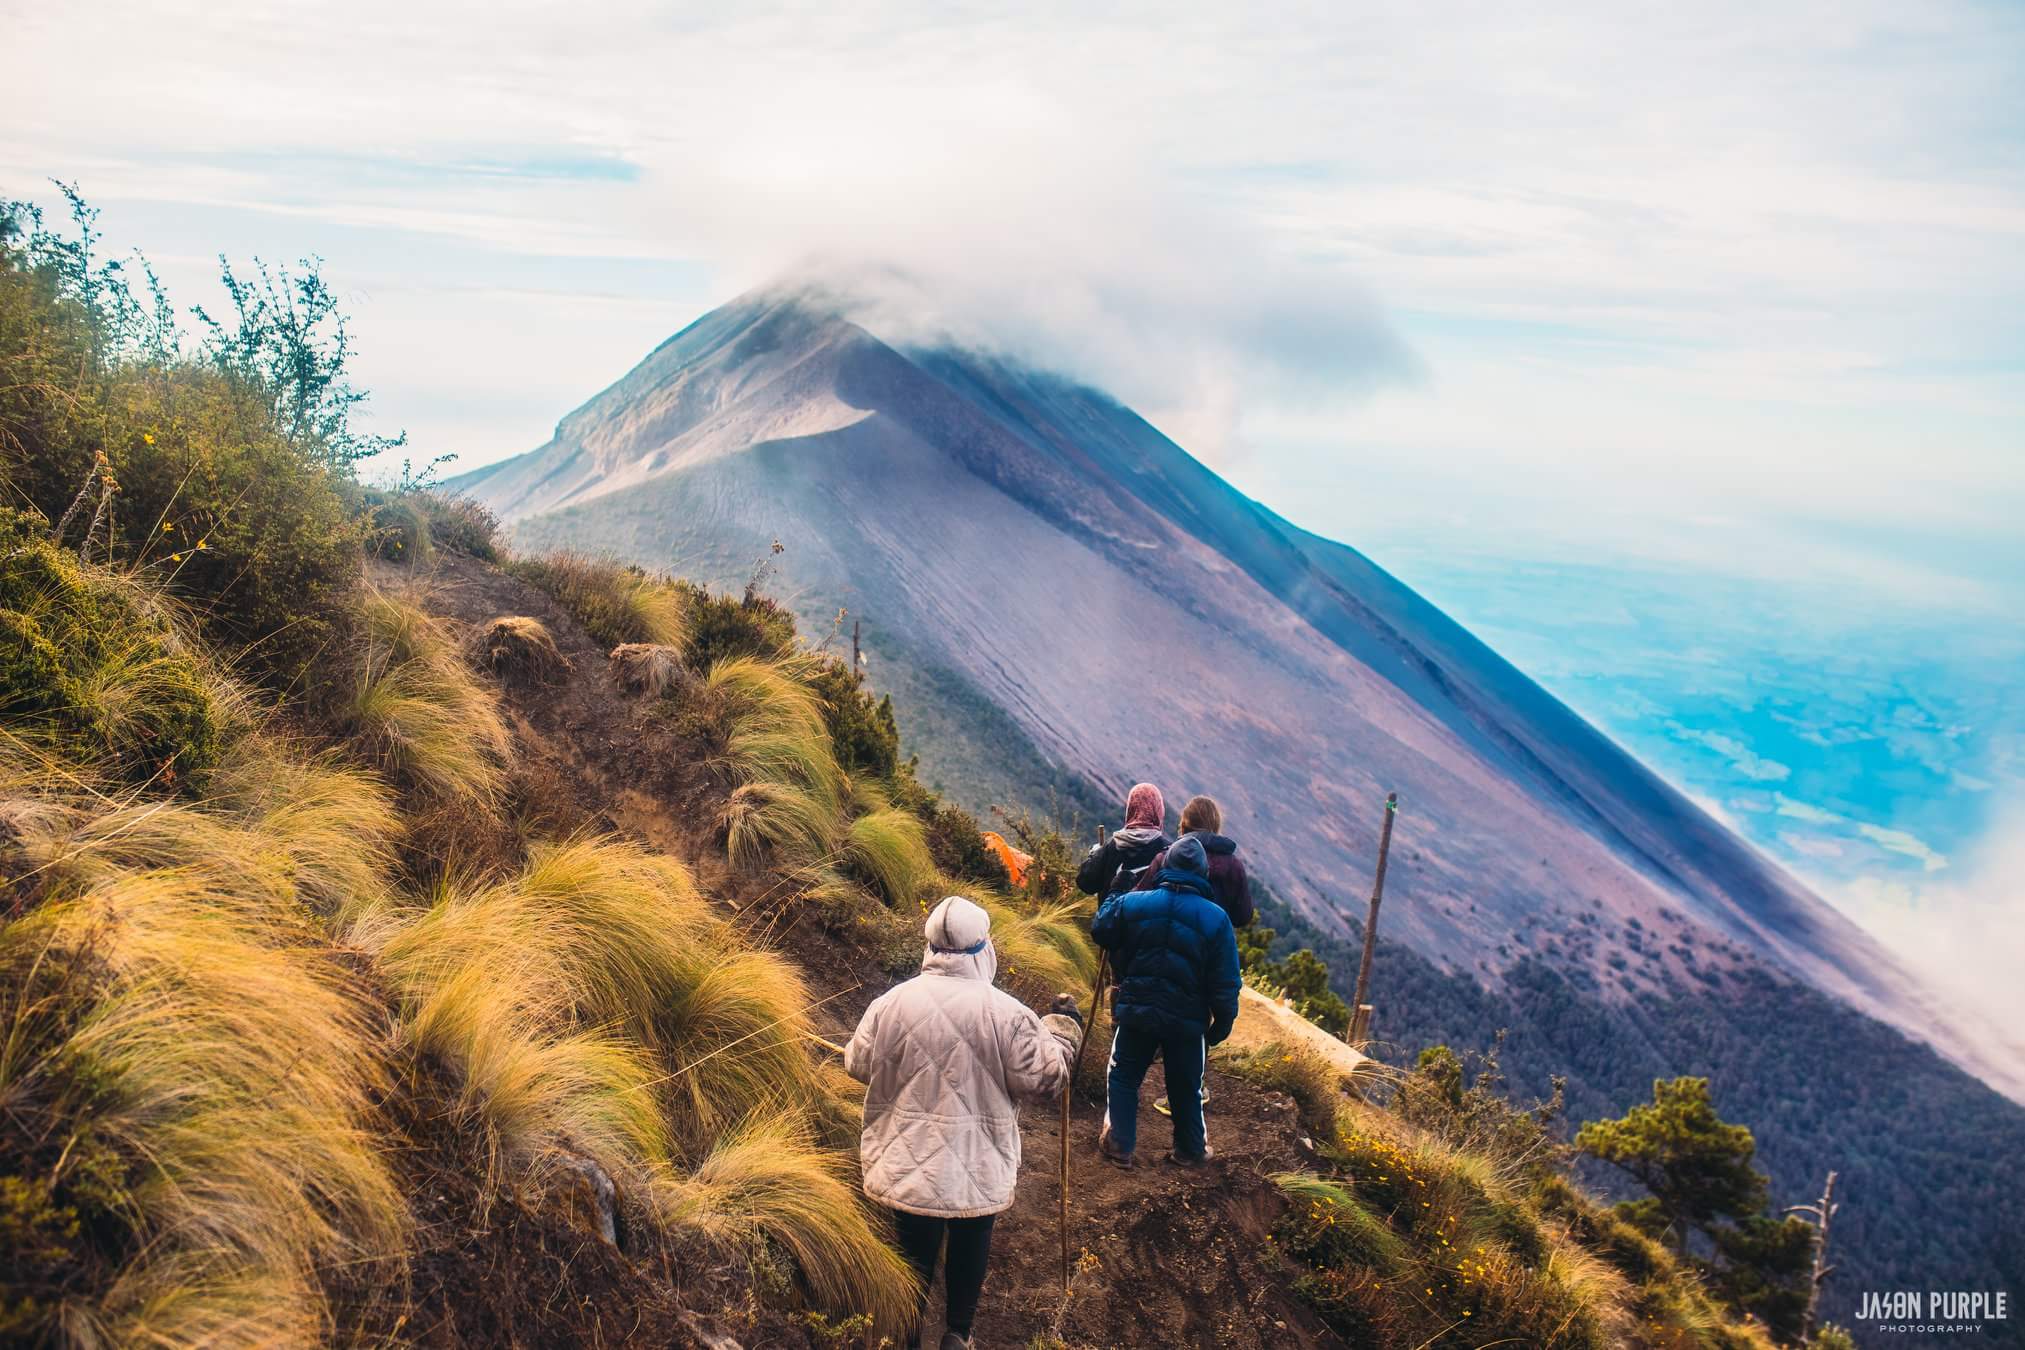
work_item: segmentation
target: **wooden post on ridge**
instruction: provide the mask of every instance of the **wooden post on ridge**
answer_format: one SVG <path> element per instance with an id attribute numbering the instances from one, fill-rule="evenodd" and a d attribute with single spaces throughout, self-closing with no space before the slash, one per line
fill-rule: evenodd
<path id="1" fill-rule="evenodd" d="M 1372 1008 L 1367 1001 L 1371 968 L 1374 954 L 1376 929 L 1388 863 L 1394 818 L 1398 805 L 1398 794 L 1392 791 L 1386 798 L 1372 894 L 1369 903 L 1363 937 L 1363 945 L 1353 1004 L 1353 1016 L 1350 1039 L 1354 1043 L 1368 1039 Z"/>
<path id="2" fill-rule="evenodd" d="M 854 679 L 862 678 L 862 660 L 860 640 L 861 634 L 861 619 L 854 618 L 853 623 L 852 652 L 852 662 L 851 671 Z"/>

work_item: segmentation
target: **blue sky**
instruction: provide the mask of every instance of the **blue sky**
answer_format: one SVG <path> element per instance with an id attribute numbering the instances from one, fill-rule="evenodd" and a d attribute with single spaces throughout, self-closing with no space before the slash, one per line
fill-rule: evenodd
<path id="1" fill-rule="evenodd" d="M 540 444 L 556 421 L 703 309 L 788 269 L 906 266 L 914 281 L 886 318 L 997 345 L 1104 385 L 1272 506 L 1389 563 L 1882 932 L 1911 931 L 1936 969 L 2019 910 L 2025 867 L 2001 842 L 2025 830 L 2025 785 L 2001 634 L 2025 617 L 2025 7 L 1948 1 L 1272 5 L 1198 13 L 1170 5 L 740 6 L 353 3 L 341 9 L 235 3 L 0 4 L 11 115 L 0 127 L 0 192 L 48 200 L 47 177 L 74 179 L 104 212 L 110 243 L 145 246 L 184 302 L 214 300 L 215 256 L 322 257 L 353 311 L 360 372 L 382 424 L 468 467 Z M 1932 782 L 1895 777 L 1900 715 L 1934 718 L 1950 767 Z M 1839 824 L 1763 811 L 1772 764 Z M 1747 698 L 1708 675 L 1740 667 L 1769 673 Z M 1947 865 L 1930 869 L 1891 832 L 1910 832 Z"/>

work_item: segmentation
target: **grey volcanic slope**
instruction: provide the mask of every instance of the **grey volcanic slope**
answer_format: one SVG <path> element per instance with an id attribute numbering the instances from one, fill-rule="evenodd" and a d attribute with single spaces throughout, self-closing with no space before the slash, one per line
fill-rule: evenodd
<path id="1" fill-rule="evenodd" d="M 1437 965 L 1494 987 L 1528 957 L 1589 971 L 1607 999 L 1629 1000 L 1720 969 L 1767 965 L 1904 1029 L 2015 1096 L 2025 1078 L 1959 1039 L 1910 978 L 1858 929 L 1453 622 L 1354 550 L 1300 530 L 1234 490 L 1128 409 L 1094 390 L 968 352 L 894 348 L 823 305 L 779 290 L 748 295 L 700 319 L 559 425 L 549 445 L 456 481 L 507 518 L 521 543 L 599 548 L 725 582 L 741 578 L 775 536 L 786 544 L 784 586 L 818 632 L 841 605 L 869 620 L 874 683 L 893 689 L 908 727 L 937 723 L 924 764 L 933 779 L 947 754 L 988 787 L 995 737 L 1017 733 L 1027 753 L 1118 796 L 1136 778 L 1218 796 L 1249 853 L 1283 898 L 1323 932 L 1345 933 L 1369 886 L 1381 797 L 1396 789 L 1404 801 L 1386 928 Z M 949 750 L 967 723 L 989 733 Z"/>

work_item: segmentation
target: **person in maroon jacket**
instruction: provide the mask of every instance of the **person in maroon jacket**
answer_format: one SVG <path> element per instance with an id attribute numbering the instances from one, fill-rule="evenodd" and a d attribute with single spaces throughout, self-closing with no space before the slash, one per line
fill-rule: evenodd
<path id="1" fill-rule="evenodd" d="M 1246 928 L 1255 918 L 1255 907 L 1249 892 L 1247 870 L 1234 841 L 1221 834 L 1222 816 L 1218 803 L 1208 796 L 1198 795 L 1189 800 L 1181 815 L 1180 830 L 1183 835 L 1195 834 L 1209 856 L 1209 876 L 1216 902 L 1226 911 L 1234 928 Z M 1134 889 L 1152 889 L 1165 862 L 1166 854 L 1163 850 L 1142 873 Z"/>
<path id="2" fill-rule="evenodd" d="M 1249 926 L 1255 917 L 1255 907 L 1249 892 L 1247 869 L 1234 841 L 1220 833 L 1223 824 L 1220 806 L 1211 796 L 1199 795 L 1189 799 L 1180 817 L 1181 836 L 1194 835 L 1202 844 L 1208 856 L 1208 875 L 1215 902 L 1227 913 L 1234 929 Z M 1134 889 L 1145 890 L 1156 886 L 1167 855 L 1164 849 L 1146 868 Z M 1168 1099 L 1163 1096 L 1154 1103 L 1155 1110 L 1170 1115 Z M 1206 1106 L 1208 1099 L 1206 1081 L 1200 1098 Z"/>

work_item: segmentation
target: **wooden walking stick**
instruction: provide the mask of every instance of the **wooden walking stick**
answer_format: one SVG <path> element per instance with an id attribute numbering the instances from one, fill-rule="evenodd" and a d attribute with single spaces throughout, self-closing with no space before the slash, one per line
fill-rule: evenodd
<path id="1" fill-rule="evenodd" d="M 1386 797 L 1373 891 L 1370 899 L 1364 931 L 1362 952 L 1353 1005 L 1353 1023 L 1352 1040 L 1363 1039 L 1368 1033 L 1369 1015 L 1367 1001 L 1370 974 L 1375 946 L 1375 936 L 1387 867 L 1394 820 L 1398 807 L 1398 793 L 1392 792 Z"/>
<path id="2" fill-rule="evenodd" d="M 1061 1164 L 1059 1204 L 1059 1223 L 1063 1293 L 1067 1297 L 1071 1279 L 1070 1247 L 1068 1234 L 1070 1099 L 1078 1075 L 1085 1045 L 1099 1009 L 1108 975 L 1109 953 L 1100 951 L 1100 962 L 1093 990 L 1093 999 L 1089 1016 L 1081 1029 L 1069 1079 L 1063 1090 L 1061 1104 L 1060 1141 Z M 1105 841 L 1105 830 L 1101 823 L 1096 827 L 1099 845 Z"/>
<path id="3" fill-rule="evenodd" d="M 1109 953 L 1101 951 L 1090 1014 L 1081 1030 L 1068 1081 L 1063 1090 L 1061 1106 L 1061 1173 L 1059 1222 L 1063 1287 L 1064 1295 L 1068 1293 L 1071 1276 L 1070 1246 L 1068 1232 L 1070 1097 L 1080 1072 L 1081 1059 L 1101 1003 L 1109 971 Z"/>

